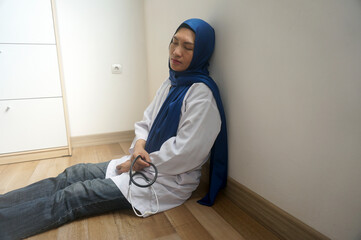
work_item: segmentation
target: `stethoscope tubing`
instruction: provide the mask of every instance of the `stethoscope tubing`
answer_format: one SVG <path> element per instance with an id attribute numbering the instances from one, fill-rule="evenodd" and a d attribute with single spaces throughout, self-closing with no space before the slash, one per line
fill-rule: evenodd
<path id="1" fill-rule="evenodd" d="M 139 155 L 132 161 L 129 172 L 130 180 L 129 185 L 132 183 L 137 186 L 143 188 L 149 187 L 154 184 L 156 180 L 158 175 L 158 171 L 156 167 L 153 163 L 147 161 L 140 156 L 142 155 Z M 154 173 L 155 171 L 154 178 L 152 179 L 153 180 L 149 182 L 149 180 L 145 175 L 145 174 L 141 172 L 137 172 L 133 173 L 133 167 L 135 163 L 138 159 L 140 159 L 145 162 L 149 164 L 150 166 L 154 168 Z M 133 177 L 138 174 L 139 174 L 149 183 L 147 184 L 140 184 L 136 182 L 133 178 Z"/>

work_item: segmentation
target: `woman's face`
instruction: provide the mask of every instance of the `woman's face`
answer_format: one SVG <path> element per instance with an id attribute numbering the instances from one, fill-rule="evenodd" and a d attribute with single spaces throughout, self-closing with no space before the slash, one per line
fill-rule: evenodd
<path id="1" fill-rule="evenodd" d="M 169 52 L 170 66 L 172 70 L 180 72 L 181 71 L 185 71 L 189 66 L 192 60 L 193 56 L 195 37 L 195 33 L 189 29 L 185 28 L 180 28 L 174 36 L 169 47 Z"/>

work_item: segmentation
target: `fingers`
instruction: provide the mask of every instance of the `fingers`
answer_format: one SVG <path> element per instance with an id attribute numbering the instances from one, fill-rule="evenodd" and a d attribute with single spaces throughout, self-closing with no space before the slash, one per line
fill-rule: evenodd
<path id="1" fill-rule="evenodd" d="M 146 161 L 151 162 L 151 160 L 147 151 L 146 150 L 141 148 L 142 149 L 137 149 L 132 155 L 132 161 L 137 157 L 140 155 L 142 159 L 144 159 Z M 150 166 L 149 165 L 149 164 L 141 160 L 137 160 L 135 164 L 135 166 L 136 166 L 142 169 L 142 168 Z"/>
<path id="2" fill-rule="evenodd" d="M 132 154 L 130 159 L 116 166 L 116 170 L 118 174 L 124 173 L 129 171 L 132 163 L 136 157 L 140 155 L 142 159 L 144 159 L 149 162 L 151 161 L 148 153 L 144 150 L 140 151 L 137 151 Z M 133 167 L 133 171 L 139 171 L 146 167 L 148 167 L 151 165 L 146 162 L 140 159 L 139 159 L 134 163 Z"/>
<path id="3" fill-rule="evenodd" d="M 150 158 L 148 153 L 145 151 L 141 151 L 143 152 L 134 152 L 132 156 L 132 160 L 133 160 L 140 155 L 142 159 L 146 160 L 146 161 L 150 162 Z"/>
<path id="4" fill-rule="evenodd" d="M 151 161 L 149 154 L 146 152 L 146 153 L 143 157 L 142 155 L 143 159 L 144 159 L 148 162 L 152 162 Z M 143 162 L 144 162 L 144 161 L 143 160 Z M 148 165 L 149 167 L 149 164 Z"/>
<path id="5" fill-rule="evenodd" d="M 116 166 L 116 169 L 119 175 L 120 174 L 126 172 L 128 172 L 130 168 L 131 163 L 130 160 L 125 161 L 127 162 L 123 162 L 123 163 Z"/>
<path id="6" fill-rule="evenodd" d="M 146 167 L 149 167 L 150 165 L 142 160 L 139 159 L 139 161 L 138 159 L 134 165 L 135 170 L 137 171 L 141 170 Z"/>
<path id="7" fill-rule="evenodd" d="M 139 171 L 143 169 L 144 168 L 149 166 L 149 164 L 145 162 L 141 159 L 136 159 L 138 160 L 134 163 L 133 168 L 134 171 Z"/>

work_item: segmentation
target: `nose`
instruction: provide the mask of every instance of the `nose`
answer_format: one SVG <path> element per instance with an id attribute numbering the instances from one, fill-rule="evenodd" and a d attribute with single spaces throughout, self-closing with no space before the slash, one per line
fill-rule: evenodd
<path id="1" fill-rule="evenodd" d="M 181 56 L 181 50 L 180 46 L 176 46 L 173 50 L 173 55 L 176 56 Z"/>

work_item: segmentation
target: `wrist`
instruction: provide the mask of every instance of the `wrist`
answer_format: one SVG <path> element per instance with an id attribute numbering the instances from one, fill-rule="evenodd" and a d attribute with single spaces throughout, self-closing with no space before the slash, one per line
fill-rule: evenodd
<path id="1" fill-rule="evenodd" d="M 144 139 L 140 139 L 136 141 L 134 148 L 137 149 L 145 149 L 145 147 L 146 141 Z"/>

